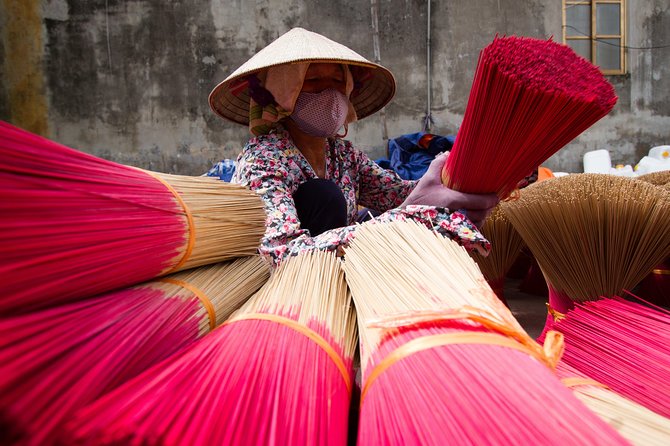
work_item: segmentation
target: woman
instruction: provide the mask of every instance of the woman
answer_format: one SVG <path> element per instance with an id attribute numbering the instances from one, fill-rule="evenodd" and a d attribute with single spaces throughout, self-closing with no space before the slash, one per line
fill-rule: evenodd
<path id="1" fill-rule="evenodd" d="M 307 249 L 337 249 L 351 241 L 355 234 L 358 205 L 384 212 L 375 219 L 382 221 L 411 218 L 423 223 L 469 247 L 487 251 L 488 243 L 471 223 L 480 224 L 498 202 L 496 195 L 476 195 L 457 192 L 442 186 L 440 173 L 447 156 L 438 156 L 420 181 L 404 181 L 395 173 L 384 170 L 344 139 L 348 124 L 376 112 L 389 102 L 395 91 L 395 80 L 385 67 L 372 63 L 351 50 L 318 34 L 295 27 L 263 49 L 216 87 L 210 95 L 210 105 L 219 116 L 248 126 L 254 135 L 238 158 L 236 171 L 232 180 L 258 192 L 264 201 L 268 212 L 267 229 L 259 251 L 277 264 L 285 255 Z"/>

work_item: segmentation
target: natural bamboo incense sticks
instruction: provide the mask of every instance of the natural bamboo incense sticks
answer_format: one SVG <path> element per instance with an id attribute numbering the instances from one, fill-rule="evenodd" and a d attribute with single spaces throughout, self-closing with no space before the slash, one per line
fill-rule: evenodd
<path id="1" fill-rule="evenodd" d="M 647 183 L 628 178 L 596 174 L 573 174 L 564 177 L 551 179 L 529 186 L 523 190 L 519 199 L 502 203 L 503 211 L 520 234 L 538 262 L 550 286 L 550 303 L 557 311 L 564 312 L 571 307 L 571 301 L 584 301 L 617 295 L 636 286 L 653 268 L 670 255 L 670 195 L 662 189 Z"/>
<path id="2" fill-rule="evenodd" d="M 670 419 L 662 416 L 616 393 L 605 385 L 585 376 L 580 372 L 561 361 L 557 366 L 557 372 L 563 384 L 572 389 L 578 399 L 584 403 L 588 408 L 609 424 L 634 445 L 641 446 L 664 446 L 670 443 Z"/>
<path id="3" fill-rule="evenodd" d="M 520 253 L 523 246 L 524 246 L 523 239 L 505 216 L 500 206 L 497 206 L 489 217 L 485 221 L 481 229 L 482 234 L 491 242 L 491 252 L 485 257 L 475 252 L 470 254 L 479 267 L 490 286 L 499 298 L 505 303 L 504 288 L 505 278 L 507 273 Z"/>

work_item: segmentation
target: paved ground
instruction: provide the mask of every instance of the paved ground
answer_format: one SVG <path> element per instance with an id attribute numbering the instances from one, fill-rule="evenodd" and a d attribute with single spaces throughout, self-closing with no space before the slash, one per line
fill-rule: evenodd
<path id="1" fill-rule="evenodd" d="M 515 316 L 520 323 L 533 338 L 536 338 L 541 332 L 544 326 L 547 312 L 546 303 L 548 297 L 523 292 L 518 289 L 522 280 L 507 279 L 505 286 L 505 296 L 509 306 Z"/>

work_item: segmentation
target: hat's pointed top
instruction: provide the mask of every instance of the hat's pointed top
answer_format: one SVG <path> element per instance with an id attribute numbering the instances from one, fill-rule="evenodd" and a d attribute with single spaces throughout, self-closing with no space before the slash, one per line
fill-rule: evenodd
<path id="1" fill-rule="evenodd" d="M 354 75 L 355 87 L 350 98 L 359 119 L 375 112 L 389 102 L 395 92 L 395 81 L 392 74 L 386 68 L 372 62 L 345 46 L 317 33 L 296 27 L 283 34 L 257 53 L 214 88 L 209 98 L 210 105 L 215 112 L 225 118 L 241 124 L 249 124 L 249 96 L 246 88 L 240 88 L 235 81 L 273 66 L 292 63 L 324 63 L 331 62 L 366 67 L 365 75 L 358 76 Z M 231 85 L 237 87 L 231 90 Z"/>

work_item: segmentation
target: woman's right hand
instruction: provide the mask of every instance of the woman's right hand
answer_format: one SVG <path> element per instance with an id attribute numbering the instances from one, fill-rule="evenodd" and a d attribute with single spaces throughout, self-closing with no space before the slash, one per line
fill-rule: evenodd
<path id="1" fill-rule="evenodd" d="M 448 153 L 437 155 L 431 163 L 427 171 L 400 207 L 411 205 L 418 205 L 435 206 L 447 208 L 451 211 L 461 211 L 479 228 L 498 203 L 499 199 L 495 193 L 487 194 L 469 194 L 453 190 L 443 185 L 441 177 L 441 171 L 448 157 Z"/>

